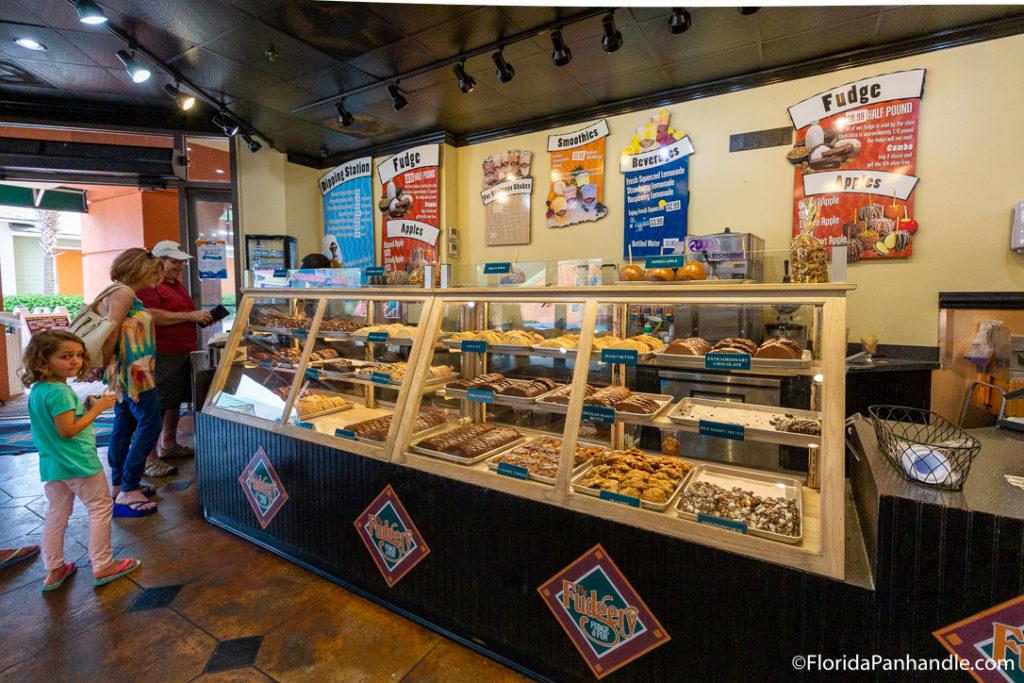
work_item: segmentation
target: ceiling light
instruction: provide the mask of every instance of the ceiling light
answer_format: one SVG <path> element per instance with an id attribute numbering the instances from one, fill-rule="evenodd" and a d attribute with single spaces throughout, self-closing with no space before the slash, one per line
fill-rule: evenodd
<path id="1" fill-rule="evenodd" d="M 338 122 L 344 127 L 350 127 L 354 121 L 353 115 L 344 107 L 343 100 L 341 100 L 336 103 L 336 108 L 338 115 Z"/>
<path id="2" fill-rule="evenodd" d="M 179 88 L 168 83 L 164 87 L 165 92 L 176 101 L 179 108 L 185 111 L 190 110 L 195 104 L 195 97 L 181 92 Z"/>
<path id="3" fill-rule="evenodd" d="M 552 43 L 553 47 L 552 58 L 556 66 L 566 66 L 572 59 L 572 55 L 570 50 L 562 38 L 561 29 L 557 29 L 551 32 Z"/>
<path id="4" fill-rule="evenodd" d="M 741 15 L 748 16 L 754 14 L 760 10 L 760 7 L 737 7 L 738 11 Z"/>
<path id="5" fill-rule="evenodd" d="M 514 69 L 504 58 L 501 50 L 493 53 L 492 58 L 497 67 L 497 76 L 500 82 L 504 83 L 508 82 L 514 77 L 515 73 Z"/>
<path id="6" fill-rule="evenodd" d="M 262 147 L 262 144 L 253 138 L 249 132 L 244 132 L 240 135 L 246 143 L 250 152 L 255 153 L 259 151 Z"/>
<path id="7" fill-rule="evenodd" d="M 458 79 L 458 86 L 461 92 L 465 94 L 472 92 L 475 87 L 476 83 L 474 78 L 465 72 L 465 62 L 460 62 L 453 67 L 453 71 Z"/>
<path id="8" fill-rule="evenodd" d="M 229 115 L 224 112 L 222 112 L 212 117 L 212 122 L 220 128 L 227 137 L 232 137 L 238 132 L 240 127 L 238 123 L 231 119 Z"/>
<path id="9" fill-rule="evenodd" d="M 13 40 L 16 44 L 27 49 L 39 51 L 46 51 L 46 46 L 30 38 L 24 37 L 20 37 Z"/>
<path id="10" fill-rule="evenodd" d="M 149 79 L 151 75 L 150 70 L 134 59 L 134 51 L 130 53 L 124 50 L 118 50 L 115 55 L 120 60 L 135 83 L 140 83 Z"/>
<path id="11" fill-rule="evenodd" d="M 602 19 L 604 34 L 602 41 L 602 46 L 604 51 L 609 54 L 614 52 L 621 48 L 623 43 L 621 32 L 616 29 L 614 21 L 613 12 L 609 11 Z"/>
<path id="12" fill-rule="evenodd" d="M 393 110 L 398 111 L 406 107 L 408 103 L 406 99 L 399 90 L 398 87 L 397 82 L 393 82 L 387 86 L 387 91 L 392 101 Z"/>
<path id="13" fill-rule="evenodd" d="M 669 22 L 669 26 L 671 34 L 682 34 L 690 28 L 692 23 L 690 13 L 684 8 L 673 8 Z"/>
<path id="14" fill-rule="evenodd" d="M 74 5 L 79 18 L 80 22 L 88 24 L 102 24 L 108 20 L 99 6 L 92 0 L 75 0 Z"/>

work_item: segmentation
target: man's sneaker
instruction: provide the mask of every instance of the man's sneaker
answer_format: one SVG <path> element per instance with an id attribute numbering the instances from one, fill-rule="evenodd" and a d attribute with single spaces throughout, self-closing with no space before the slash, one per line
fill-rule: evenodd
<path id="1" fill-rule="evenodd" d="M 178 470 L 176 466 L 171 465 L 158 458 L 148 460 L 143 474 L 148 477 L 163 477 L 177 474 Z"/>

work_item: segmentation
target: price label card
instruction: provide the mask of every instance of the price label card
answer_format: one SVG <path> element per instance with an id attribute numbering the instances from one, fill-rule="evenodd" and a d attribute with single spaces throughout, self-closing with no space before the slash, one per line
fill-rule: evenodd
<path id="1" fill-rule="evenodd" d="M 484 274 L 506 274 L 511 272 L 511 262 L 496 262 L 494 263 L 486 263 L 484 269 Z"/>
<path id="2" fill-rule="evenodd" d="M 738 533 L 745 534 L 749 533 L 747 523 L 741 521 L 724 519 L 698 512 L 697 519 L 699 523 L 720 528 Z"/>
<path id="3" fill-rule="evenodd" d="M 650 255 L 645 258 L 645 268 L 678 268 L 686 265 L 686 254 L 668 254 L 666 255 Z"/>
<path id="4" fill-rule="evenodd" d="M 741 425 L 703 420 L 699 420 L 699 434 L 703 436 L 709 436 L 729 439 L 741 441 L 745 441 L 745 428 Z"/>
<path id="5" fill-rule="evenodd" d="M 600 499 L 611 501 L 620 504 L 638 508 L 640 507 L 640 499 L 636 497 L 624 495 L 606 490 L 602 490 L 599 495 Z"/>
<path id="6" fill-rule="evenodd" d="M 708 353 L 704 356 L 706 369 L 739 370 L 750 370 L 751 364 L 751 356 L 747 354 L 723 353 Z"/>
<path id="7" fill-rule="evenodd" d="M 460 349 L 464 352 L 485 353 L 487 350 L 487 341 L 477 341 L 463 340 L 460 344 Z"/>
<path id="8" fill-rule="evenodd" d="M 295 424 L 299 427 L 310 430 L 313 430 L 314 428 L 313 424 L 311 423 L 301 421 L 297 421 Z"/>
<path id="9" fill-rule="evenodd" d="M 291 332 L 292 336 L 296 339 L 304 340 L 308 338 L 308 331 L 304 329 L 292 329 Z"/>
<path id="10" fill-rule="evenodd" d="M 348 439 L 355 440 L 356 438 L 356 433 L 353 431 L 339 428 L 335 430 L 335 436 Z"/>
<path id="11" fill-rule="evenodd" d="M 601 361 L 605 363 L 617 363 L 629 365 L 637 365 L 638 361 L 638 351 L 634 349 L 623 349 L 619 350 L 611 349 L 601 349 Z"/>
<path id="12" fill-rule="evenodd" d="M 288 276 L 288 271 L 285 269 L 275 269 L 273 272 L 273 278 L 283 278 Z"/>
<path id="13" fill-rule="evenodd" d="M 371 381 L 376 384 L 386 385 L 390 385 L 392 378 L 391 374 L 376 372 L 371 373 Z"/>
<path id="14" fill-rule="evenodd" d="M 262 368 L 272 369 L 274 364 L 273 361 L 267 360 L 258 360 L 257 365 Z"/>
<path id="15" fill-rule="evenodd" d="M 529 470 L 524 467 L 511 465 L 507 463 L 499 462 L 497 470 L 498 474 L 522 480 L 528 480 Z"/>
<path id="16" fill-rule="evenodd" d="M 471 388 L 467 390 L 467 400 L 489 404 L 494 404 L 494 393 L 492 390 L 476 389 Z"/>
<path id="17" fill-rule="evenodd" d="M 318 369 L 312 368 L 307 368 L 304 372 L 305 377 L 312 380 L 319 380 L 320 375 Z"/>
<path id="18" fill-rule="evenodd" d="M 386 332 L 370 332 L 367 336 L 367 341 L 373 343 L 386 343 L 390 334 Z"/>
<path id="19" fill-rule="evenodd" d="M 366 267 L 365 270 L 365 275 L 368 277 L 377 277 L 385 275 L 385 267 Z"/>
<path id="20" fill-rule="evenodd" d="M 613 424 L 615 420 L 615 413 L 614 408 L 602 406 L 583 405 L 582 410 L 582 419 L 590 420 L 594 422 L 609 424 Z"/>

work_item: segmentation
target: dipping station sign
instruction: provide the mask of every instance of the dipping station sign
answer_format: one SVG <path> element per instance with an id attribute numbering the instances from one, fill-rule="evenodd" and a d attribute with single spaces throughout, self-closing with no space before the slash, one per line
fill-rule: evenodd
<path id="1" fill-rule="evenodd" d="M 389 484 L 374 501 L 368 506 L 354 523 L 360 537 L 369 551 L 372 559 L 382 574 L 389 587 L 393 586 L 410 570 L 430 552 L 422 537 L 392 488 Z"/>
<path id="2" fill-rule="evenodd" d="M 323 198 L 325 235 L 334 239 L 328 244 L 336 244 L 339 253 L 333 254 L 329 247 L 325 255 L 335 256 L 347 267 L 366 267 L 374 265 L 374 240 L 372 198 L 372 157 L 363 157 L 338 166 L 321 177 L 318 182 Z"/>
<path id="3" fill-rule="evenodd" d="M 593 548 L 537 589 L 542 597 L 598 679 L 603 677 L 669 640 L 669 636 L 599 543 Z"/>
<path id="4" fill-rule="evenodd" d="M 397 271 L 406 273 L 413 284 L 422 284 L 424 266 L 438 262 L 439 222 L 439 145 L 433 144 L 410 148 L 391 157 L 378 164 L 377 173 L 383 190 L 378 205 L 383 220 L 382 251 L 381 265 L 390 273 Z M 389 284 L 409 284 L 409 282 L 393 282 L 389 280 Z"/>
<path id="5" fill-rule="evenodd" d="M 914 217 L 914 196 L 919 114 L 926 71 L 922 69 L 879 75 L 842 85 L 807 99 L 789 108 L 789 113 L 797 132 L 795 145 L 787 154 L 788 161 L 796 167 L 792 234 L 797 235 L 806 227 L 829 247 L 846 246 L 850 263 L 865 258 L 909 257 L 917 227 Z"/>
<path id="6" fill-rule="evenodd" d="M 287 500 L 288 495 L 283 486 L 280 478 L 270 461 L 264 449 L 260 446 L 250 461 L 243 470 L 238 480 L 262 528 L 266 528 Z"/>

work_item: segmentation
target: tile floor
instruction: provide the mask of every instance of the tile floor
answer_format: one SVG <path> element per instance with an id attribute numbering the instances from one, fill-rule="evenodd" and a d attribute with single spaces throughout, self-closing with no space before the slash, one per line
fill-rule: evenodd
<path id="1" fill-rule="evenodd" d="M 202 520 L 197 500 L 193 459 L 171 461 L 181 469 L 179 475 L 150 482 L 159 485 L 159 513 L 141 519 L 115 519 L 112 536 L 116 555 L 141 558 L 144 566 L 127 577 L 94 589 L 86 549 L 88 531 L 84 508 L 77 504 L 66 535 L 66 558 L 82 567 L 61 589 L 42 595 L 40 588 L 45 572 L 39 556 L 0 571 L 0 681 L 124 681 L 128 680 L 230 682 L 255 681 L 526 681 L 521 675 Z M 37 455 L 0 456 L 0 548 L 39 543 L 46 503 L 38 477 Z"/>

